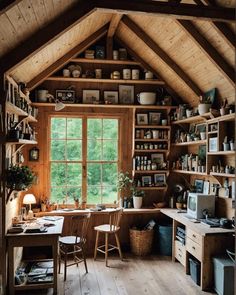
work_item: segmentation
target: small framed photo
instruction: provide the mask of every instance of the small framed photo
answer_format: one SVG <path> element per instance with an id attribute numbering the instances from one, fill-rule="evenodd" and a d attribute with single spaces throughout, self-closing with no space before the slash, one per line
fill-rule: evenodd
<path id="1" fill-rule="evenodd" d="M 156 125 L 160 125 L 161 115 L 161 113 L 154 112 L 150 112 L 149 115 L 149 124 Z"/>
<path id="2" fill-rule="evenodd" d="M 203 180 L 195 179 L 195 180 L 194 184 L 196 193 L 203 193 L 203 189 L 204 181 Z"/>
<path id="3" fill-rule="evenodd" d="M 98 90 L 83 90 L 83 103 L 94 104 L 98 104 L 99 102 L 100 95 L 100 91 Z"/>
<path id="4" fill-rule="evenodd" d="M 152 184 L 152 180 L 151 176 L 142 176 L 142 186 L 150 186 Z"/>
<path id="5" fill-rule="evenodd" d="M 204 181 L 203 188 L 203 193 L 205 194 L 209 194 L 210 188 L 210 182 L 208 181 Z"/>
<path id="6" fill-rule="evenodd" d="M 151 154 L 151 160 L 152 162 L 157 164 L 159 167 L 162 166 L 162 165 L 164 161 L 164 155 L 160 153 L 154 153 L 156 154 Z"/>
<path id="7" fill-rule="evenodd" d="M 154 174 L 154 182 L 155 186 L 165 186 L 166 184 L 166 174 L 164 173 L 162 174 Z"/>
<path id="8" fill-rule="evenodd" d="M 29 150 L 29 161 L 39 161 L 39 149 L 37 147 L 33 147 L 33 148 Z"/>
<path id="9" fill-rule="evenodd" d="M 214 138 L 209 138 L 209 152 L 214 152 L 218 151 L 218 138 L 216 137 L 212 137 Z"/>
<path id="10" fill-rule="evenodd" d="M 63 102 L 70 103 L 74 103 L 75 99 L 75 91 L 73 90 L 56 90 L 56 99 L 62 102 L 63 104 Z"/>
<path id="11" fill-rule="evenodd" d="M 202 132 L 206 132 L 206 124 L 196 124 L 195 131 L 196 134 L 200 134 Z"/>
<path id="12" fill-rule="evenodd" d="M 126 85 L 119 85 L 119 98 L 120 104 L 134 104 L 134 86 Z"/>
<path id="13" fill-rule="evenodd" d="M 137 114 L 137 125 L 147 125 L 148 123 L 148 115 L 146 114 Z"/>
<path id="14" fill-rule="evenodd" d="M 118 104 L 118 91 L 104 91 L 104 102 L 108 104 Z"/>

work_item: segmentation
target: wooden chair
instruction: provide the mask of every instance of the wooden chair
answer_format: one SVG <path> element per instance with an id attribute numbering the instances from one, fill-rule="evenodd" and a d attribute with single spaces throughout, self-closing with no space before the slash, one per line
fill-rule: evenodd
<path id="1" fill-rule="evenodd" d="M 84 262 L 86 273 L 88 272 L 87 267 L 85 251 L 84 247 L 86 242 L 86 235 L 90 217 L 90 213 L 87 214 L 85 214 L 71 217 L 71 235 L 69 236 L 60 237 L 59 240 L 59 274 L 60 272 L 61 262 L 62 256 L 63 254 L 64 262 L 64 282 L 66 279 L 67 271 L 67 267 L 71 266 L 76 264 L 78 268 L 78 263 L 83 262 Z M 68 255 L 70 255 L 73 254 L 74 260 L 74 262 L 68 264 L 67 261 Z M 82 259 L 77 255 L 81 254 Z"/>
<path id="2" fill-rule="evenodd" d="M 120 223 L 121 217 L 123 210 L 124 209 L 120 208 L 119 209 L 109 212 L 109 224 L 105 224 L 93 227 L 97 233 L 96 234 L 96 238 L 94 254 L 94 260 L 96 260 L 97 255 L 97 251 L 98 251 L 105 254 L 105 258 L 106 266 L 108 266 L 108 252 L 115 249 L 118 249 L 121 260 L 123 259 L 119 240 L 117 232 L 119 231 L 120 227 Z M 105 244 L 100 246 L 98 246 L 99 234 L 100 232 L 105 234 Z M 112 245 L 108 243 L 109 237 L 110 234 L 114 234 L 115 236 L 117 246 Z M 104 250 L 101 249 L 104 248 Z"/>

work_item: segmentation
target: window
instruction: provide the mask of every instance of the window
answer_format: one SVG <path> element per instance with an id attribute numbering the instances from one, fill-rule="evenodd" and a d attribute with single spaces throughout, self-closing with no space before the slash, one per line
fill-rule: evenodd
<path id="1" fill-rule="evenodd" d="M 73 197 L 79 196 L 89 204 L 94 204 L 101 203 L 110 204 L 117 200 L 117 193 L 116 182 L 119 158 L 119 119 L 111 118 L 94 118 L 84 117 L 80 118 L 64 117 L 53 117 L 51 120 L 50 143 L 50 192 L 52 201 L 62 203 L 64 199 L 66 203 L 73 203 Z"/>

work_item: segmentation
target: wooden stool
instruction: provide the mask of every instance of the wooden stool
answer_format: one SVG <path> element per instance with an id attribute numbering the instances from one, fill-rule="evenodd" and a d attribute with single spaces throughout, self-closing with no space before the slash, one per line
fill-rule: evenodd
<path id="1" fill-rule="evenodd" d="M 108 252 L 115 249 L 118 249 L 121 260 L 122 260 L 122 254 L 119 240 L 117 232 L 118 232 L 120 228 L 119 224 L 120 224 L 121 215 L 124 209 L 120 208 L 119 209 L 109 212 L 109 224 L 105 224 L 94 227 L 94 228 L 97 232 L 96 234 L 96 238 L 94 254 L 94 260 L 96 260 L 97 252 L 98 251 L 105 254 L 105 258 L 106 266 L 108 266 Z M 105 234 L 105 243 L 104 245 L 98 246 L 99 234 L 100 232 Z M 109 235 L 114 233 L 115 237 L 117 246 L 112 245 L 108 243 Z M 105 250 L 100 249 L 105 247 Z"/>

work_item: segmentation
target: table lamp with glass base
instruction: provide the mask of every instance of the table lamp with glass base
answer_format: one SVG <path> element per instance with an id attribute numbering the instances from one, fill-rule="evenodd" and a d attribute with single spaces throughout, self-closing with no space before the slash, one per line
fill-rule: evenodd
<path id="1" fill-rule="evenodd" d="M 23 199 L 23 204 L 29 205 L 29 209 L 27 217 L 27 219 L 32 219 L 34 218 L 33 213 L 33 211 L 31 209 L 31 204 L 35 204 L 36 203 L 36 199 L 34 195 L 32 194 L 26 194 Z"/>

